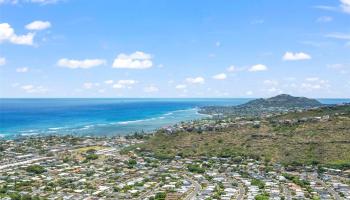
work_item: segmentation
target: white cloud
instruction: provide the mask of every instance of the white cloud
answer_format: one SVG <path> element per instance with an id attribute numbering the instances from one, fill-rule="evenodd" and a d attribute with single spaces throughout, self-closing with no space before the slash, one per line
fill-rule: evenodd
<path id="1" fill-rule="evenodd" d="M 34 3 L 43 5 L 56 3 L 62 0 L 0 0 L 0 5 L 3 4 L 14 4 L 12 5 L 23 3 Z"/>
<path id="2" fill-rule="evenodd" d="M 333 18 L 329 16 L 321 16 L 323 17 L 319 17 L 316 21 L 321 23 L 325 23 L 333 21 Z"/>
<path id="3" fill-rule="evenodd" d="M 343 64 L 338 64 L 340 63 L 336 64 L 332 64 L 327 66 L 332 69 L 336 69 L 336 70 L 344 68 L 346 66 Z"/>
<path id="4" fill-rule="evenodd" d="M 276 93 L 280 94 L 284 92 L 280 89 L 273 87 L 271 89 L 270 87 L 267 91 L 270 93 Z"/>
<path id="5" fill-rule="evenodd" d="M 18 0 L 0 0 L 0 5 L 3 4 L 17 4 L 18 2 Z"/>
<path id="6" fill-rule="evenodd" d="M 29 90 L 34 88 L 34 86 L 32 85 L 24 85 L 20 87 L 24 90 Z"/>
<path id="7" fill-rule="evenodd" d="M 220 47 L 221 46 L 221 42 L 217 41 L 215 44 L 216 47 Z"/>
<path id="8" fill-rule="evenodd" d="M 329 81 L 327 80 L 323 80 L 317 77 L 309 77 L 311 78 L 306 78 L 306 82 L 302 83 L 300 87 L 303 91 L 308 91 L 319 90 L 326 89 L 330 87 Z"/>
<path id="9" fill-rule="evenodd" d="M 340 5 L 338 6 L 334 6 L 320 5 L 314 7 L 316 8 L 329 11 L 338 11 L 350 14 L 350 0 L 340 0 Z"/>
<path id="10" fill-rule="evenodd" d="M 128 85 L 132 85 L 138 83 L 138 81 L 134 80 L 129 80 L 131 79 L 127 80 L 119 80 L 118 82 L 119 84 Z"/>
<path id="11" fill-rule="evenodd" d="M 120 80 L 112 86 L 113 88 L 118 89 L 128 88 L 129 89 L 133 87 L 131 86 L 138 83 L 138 81 L 134 80 L 130 80 L 130 79 L 128 80 Z"/>
<path id="12" fill-rule="evenodd" d="M 36 3 L 44 5 L 49 4 L 53 4 L 58 2 L 62 0 L 27 0 L 27 2 Z"/>
<path id="13" fill-rule="evenodd" d="M 311 59 L 311 56 L 305 53 L 301 52 L 294 53 L 292 52 L 286 52 L 283 57 L 282 59 L 286 61 L 292 61 L 303 60 L 307 60 Z"/>
<path id="14" fill-rule="evenodd" d="M 252 72 L 265 71 L 269 69 L 265 66 L 266 65 L 261 64 L 256 64 L 258 65 L 254 65 L 248 69 L 248 71 Z"/>
<path id="15" fill-rule="evenodd" d="M 236 67 L 233 65 L 232 65 L 228 67 L 227 70 L 228 72 L 232 72 L 236 71 Z"/>
<path id="16" fill-rule="evenodd" d="M 113 87 L 113 88 L 117 89 L 121 89 L 126 87 L 125 86 L 117 83 L 118 84 L 114 84 Z"/>
<path id="17" fill-rule="evenodd" d="M 311 77 L 304 79 L 309 82 L 314 82 L 320 80 L 319 77 Z"/>
<path id="18" fill-rule="evenodd" d="M 48 21 L 35 21 L 31 22 L 32 23 L 26 25 L 26 27 L 25 25 L 26 29 L 31 30 L 43 30 L 48 28 L 51 27 L 51 23 Z"/>
<path id="19" fill-rule="evenodd" d="M 186 79 L 187 82 L 193 84 L 204 84 L 205 80 L 203 77 L 193 77 L 195 78 L 190 77 Z"/>
<path id="20" fill-rule="evenodd" d="M 227 78 L 227 75 L 224 73 L 219 73 L 221 74 L 217 74 L 213 76 L 213 79 L 219 80 L 223 80 Z"/>
<path id="21" fill-rule="evenodd" d="M 22 45 L 33 45 L 33 41 L 35 34 L 36 33 L 28 33 L 25 35 L 16 35 L 14 29 L 7 23 L 1 23 L 0 26 L 0 43 L 4 42 L 5 41 L 15 44 Z"/>
<path id="22" fill-rule="evenodd" d="M 25 73 L 29 71 L 29 68 L 27 67 L 21 67 L 23 68 L 18 68 L 17 67 L 16 72 L 21 73 Z"/>
<path id="23" fill-rule="evenodd" d="M 95 87 L 99 87 L 101 85 L 98 83 L 86 82 L 83 84 L 83 88 L 86 89 L 91 89 Z"/>
<path id="24" fill-rule="evenodd" d="M 0 66 L 7 64 L 6 63 L 6 58 L 4 57 L 0 57 Z"/>
<path id="25" fill-rule="evenodd" d="M 106 64 L 106 61 L 102 59 L 93 59 L 77 60 L 62 58 L 57 63 L 58 66 L 72 69 L 76 69 L 80 68 L 83 69 L 87 69 L 98 66 Z"/>
<path id="26" fill-rule="evenodd" d="M 187 85 L 183 84 L 179 84 L 178 86 L 177 84 L 175 88 L 178 89 L 186 89 L 187 87 Z"/>
<path id="27" fill-rule="evenodd" d="M 278 86 L 279 84 L 279 82 L 275 80 L 265 80 L 262 82 L 266 85 L 273 86 Z"/>
<path id="28" fill-rule="evenodd" d="M 294 77 L 287 77 L 283 79 L 290 82 L 291 81 L 295 81 L 297 79 Z"/>
<path id="29" fill-rule="evenodd" d="M 253 95 L 253 92 L 251 91 L 248 91 L 244 94 L 251 96 L 249 95 Z"/>
<path id="30" fill-rule="evenodd" d="M 112 80 L 107 80 L 103 82 L 106 84 L 113 84 L 115 82 Z"/>
<path id="31" fill-rule="evenodd" d="M 340 0 L 341 4 L 342 11 L 346 13 L 349 13 L 350 15 L 350 0 Z"/>
<path id="32" fill-rule="evenodd" d="M 332 6 L 322 5 L 318 5 L 313 7 L 318 9 L 330 11 L 335 11 L 339 8 Z"/>
<path id="33" fill-rule="evenodd" d="M 350 40 L 350 34 L 342 33 L 329 33 L 331 34 L 327 34 L 325 37 L 337 39 L 346 40 Z"/>
<path id="34" fill-rule="evenodd" d="M 49 90 L 45 87 L 40 85 L 38 86 L 33 85 L 29 84 L 28 85 L 24 85 L 20 86 L 20 89 L 24 90 L 27 93 L 45 93 Z"/>
<path id="35" fill-rule="evenodd" d="M 144 91 L 148 93 L 158 92 L 160 90 L 155 86 L 151 85 L 149 86 L 144 88 Z"/>
<path id="36" fill-rule="evenodd" d="M 303 82 L 301 86 L 303 89 L 310 90 L 315 90 L 323 88 L 320 86 L 322 85 L 316 84 L 304 83 Z"/>
<path id="37" fill-rule="evenodd" d="M 261 19 L 256 19 L 252 21 L 251 20 L 251 24 L 255 25 L 256 24 L 261 24 L 265 23 L 265 20 Z"/>
<path id="38" fill-rule="evenodd" d="M 226 70 L 227 70 L 227 71 L 232 73 L 233 72 L 239 72 L 247 70 L 247 67 L 237 67 L 234 65 L 229 66 Z"/>
<path id="39" fill-rule="evenodd" d="M 114 61 L 112 66 L 113 68 L 132 69 L 144 69 L 151 68 L 153 65 L 152 59 L 151 55 L 140 51 L 137 51 L 129 55 L 123 54 L 119 54 L 115 60 Z"/>
<path id="40" fill-rule="evenodd" d="M 35 34 L 33 33 L 27 33 L 29 34 L 18 36 L 12 37 L 10 40 L 12 43 L 20 45 L 32 45 L 34 44 L 33 41 Z"/>
<path id="41" fill-rule="evenodd" d="M 342 64 L 341 64 L 337 63 L 339 64 L 334 64 L 328 65 L 328 68 L 335 70 L 341 73 L 342 74 L 347 74 L 350 70 L 350 65 Z"/>

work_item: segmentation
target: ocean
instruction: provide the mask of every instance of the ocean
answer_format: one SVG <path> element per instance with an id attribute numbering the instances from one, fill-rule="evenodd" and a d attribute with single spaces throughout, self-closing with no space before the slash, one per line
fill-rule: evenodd
<path id="1" fill-rule="evenodd" d="M 148 132 L 183 121 L 199 119 L 207 116 L 198 113 L 198 108 L 202 106 L 216 105 L 227 106 L 233 106 L 248 102 L 251 99 L 243 98 L 219 99 L 136 99 L 128 99 L 0 99 L 0 137 L 4 139 L 10 139 L 15 137 L 24 136 L 54 134 L 88 135 L 95 136 L 104 135 L 108 136 L 113 135 L 123 135 L 143 131 Z M 350 102 L 350 99 L 319 99 L 322 103 L 329 104 L 335 104 L 345 102 Z"/>

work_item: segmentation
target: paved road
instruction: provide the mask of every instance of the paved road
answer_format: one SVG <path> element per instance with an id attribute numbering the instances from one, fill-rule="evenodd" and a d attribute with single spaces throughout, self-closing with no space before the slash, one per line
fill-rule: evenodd
<path id="1" fill-rule="evenodd" d="M 194 188 L 192 192 L 190 192 L 190 194 L 185 197 L 184 200 L 193 200 L 194 198 L 198 193 L 201 189 L 201 188 L 200 184 L 191 178 L 186 175 L 183 176 L 188 179 L 192 184 L 193 186 L 194 184 Z"/>
<path id="2" fill-rule="evenodd" d="M 335 200 L 342 200 L 342 199 L 336 191 L 335 191 L 324 182 L 320 179 L 318 178 L 314 175 L 311 176 L 314 180 L 315 181 L 319 183 L 324 187 L 326 188 L 328 192 L 332 195 Z"/>
<path id="3" fill-rule="evenodd" d="M 154 193 L 155 190 L 159 187 L 160 183 L 157 184 L 153 187 L 154 188 L 148 191 L 143 193 L 137 198 L 135 199 L 142 200 L 146 198 L 146 197 L 153 193 Z"/>
<path id="4" fill-rule="evenodd" d="M 285 185 L 281 186 L 283 187 L 283 192 L 285 196 L 286 200 L 292 200 L 290 191 Z"/>
<path id="5" fill-rule="evenodd" d="M 226 173 L 227 178 L 228 176 L 229 181 L 233 182 L 237 182 L 238 184 L 239 189 L 238 190 L 238 194 L 236 198 L 236 200 L 243 200 L 245 195 L 245 188 L 242 182 L 241 182 L 237 179 L 236 178 L 232 178 L 229 174 Z"/>
<path id="6" fill-rule="evenodd" d="M 9 164 L 3 165 L 0 166 L 0 170 L 4 170 L 3 169 L 16 167 L 24 165 L 29 164 L 40 161 L 52 158 L 53 157 L 36 157 L 38 158 L 33 158 L 28 160 L 17 162 Z"/>
<path id="7" fill-rule="evenodd" d="M 238 185 L 239 183 L 239 193 L 237 197 L 237 200 L 243 200 L 244 198 L 245 193 L 245 189 L 243 184 L 239 182 Z"/>

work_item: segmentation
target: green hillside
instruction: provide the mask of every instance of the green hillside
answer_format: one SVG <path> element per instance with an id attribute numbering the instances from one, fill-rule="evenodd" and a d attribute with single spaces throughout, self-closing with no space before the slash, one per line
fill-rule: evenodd
<path id="1" fill-rule="evenodd" d="M 285 164 L 301 165 L 302 164 L 319 164 L 332 165 L 336 167 L 350 167 L 350 105 L 320 108 L 302 112 L 292 112 L 284 115 L 261 119 L 259 126 L 248 125 L 232 128 L 227 128 L 215 131 L 205 131 L 200 133 L 183 131 L 172 134 L 168 134 L 159 132 L 154 136 L 149 138 L 144 144 L 140 145 L 142 151 L 146 151 L 154 153 L 158 157 L 165 158 L 172 157 L 176 155 L 187 157 L 210 156 L 224 156 L 234 157 L 243 156 L 252 157 Z"/>

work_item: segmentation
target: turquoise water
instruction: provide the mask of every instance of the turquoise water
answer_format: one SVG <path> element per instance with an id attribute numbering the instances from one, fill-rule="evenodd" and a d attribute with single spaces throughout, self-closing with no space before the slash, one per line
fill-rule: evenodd
<path id="1" fill-rule="evenodd" d="M 182 121 L 193 120 L 205 117 L 197 112 L 199 107 L 213 105 L 222 105 L 226 106 L 238 105 L 246 102 L 252 99 L 246 99 L 238 98 L 236 99 L 0 99 L 0 136 L 3 138 L 11 138 L 15 136 L 24 136 L 42 134 L 64 134 L 87 135 L 121 135 L 143 130 L 147 132 Z M 319 99 L 323 103 L 327 103 L 332 104 L 344 102 L 350 102 L 350 99 Z"/>

